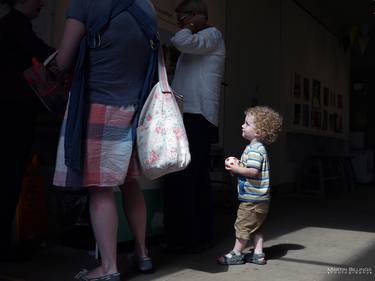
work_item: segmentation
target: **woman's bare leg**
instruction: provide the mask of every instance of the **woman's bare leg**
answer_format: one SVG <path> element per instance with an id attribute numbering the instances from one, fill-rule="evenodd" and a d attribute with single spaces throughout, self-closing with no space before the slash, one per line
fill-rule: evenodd
<path id="1" fill-rule="evenodd" d="M 101 276 L 118 272 L 117 261 L 117 238 L 118 218 L 116 204 L 112 188 L 95 188 L 89 188 L 90 208 L 90 214 L 92 227 L 100 253 L 101 259 L 101 265 L 98 267 L 92 270 L 87 274 L 85 276 L 89 278 Z"/>
<path id="2" fill-rule="evenodd" d="M 145 243 L 146 231 L 147 215 L 146 206 L 144 198 L 143 193 L 136 179 L 130 178 L 126 180 L 126 181 L 123 187 L 121 188 L 123 196 L 123 208 L 128 221 L 135 240 L 135 254 L 139 257 L 148 257 L 148 251 Z"/>

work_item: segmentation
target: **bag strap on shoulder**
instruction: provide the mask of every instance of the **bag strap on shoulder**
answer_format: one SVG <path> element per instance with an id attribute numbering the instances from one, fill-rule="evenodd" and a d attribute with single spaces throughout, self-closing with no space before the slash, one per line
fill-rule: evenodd
<path id="1" fill-rule="evenodd" d="M 95 48 L 100 47 L 101 43 L 101 36 L 106 29 L 111 20 L 121 13 L 129 9 L 133 4 L 136 0 L 112 0 L 110 9 L 106 11 L 99 17 L 94 20 L 87 28 L 87 33 L 86 37 L 87 43 L 89 48 Z"/>

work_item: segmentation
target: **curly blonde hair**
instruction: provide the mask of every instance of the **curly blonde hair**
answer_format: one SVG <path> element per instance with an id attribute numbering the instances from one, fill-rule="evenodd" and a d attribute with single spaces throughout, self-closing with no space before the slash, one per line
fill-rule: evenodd
<path id="1" fill-rule="evenodd" d="M 245 115 L 252 115 L 254 119 L 254 124 L 256 129 L 260 135 L 260 140 L 266 144 L 270 144 L 274 142 L 277 138 L 282 129 L 283 118 L 278 112 L 267 106 L 256 106 L 254 107 L 250 107 L 245 110 Z"/>

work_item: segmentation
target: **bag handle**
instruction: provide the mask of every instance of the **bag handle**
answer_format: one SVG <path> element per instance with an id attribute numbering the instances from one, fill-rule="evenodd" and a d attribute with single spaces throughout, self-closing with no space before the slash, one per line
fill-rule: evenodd
<path id="1" fill-rule="evenodd" d="M 160 84 L 162 92 L 163 93 L 173 93 L 173 92 L 169 84 L 168 79 L 165 63 L 162 47 L 159 47 L 158 58 L 158 72 Z"/>
<path id="2" fill-rule="evenodd" d="M 43 63 L 44 66 L 46 67 L 54 60 L 58 53 L 58 50 L 56 50 L 56 51 L 52 53 L 49 57 L 47 57 Z"/>

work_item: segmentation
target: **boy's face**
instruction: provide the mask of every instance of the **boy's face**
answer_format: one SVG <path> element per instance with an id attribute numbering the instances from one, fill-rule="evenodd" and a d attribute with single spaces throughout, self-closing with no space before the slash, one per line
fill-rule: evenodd
<path id="1" fill-rule="evenodd" d="M 247 140 L 251 141 L 259 136 L 254 123 L 254 116 L 250 114 L 247 114 L 243 125 L 242 126 L 242 137 L 246 139 Z"/>

